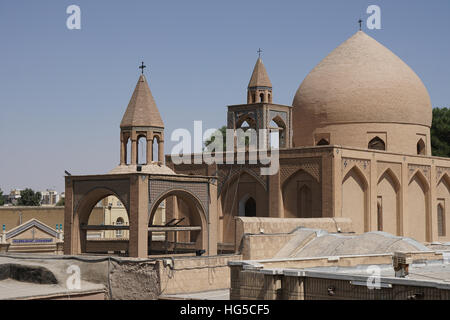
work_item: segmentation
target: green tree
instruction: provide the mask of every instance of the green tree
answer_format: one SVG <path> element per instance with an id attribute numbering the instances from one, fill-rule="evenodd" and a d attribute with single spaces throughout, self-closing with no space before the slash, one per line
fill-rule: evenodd
<path id="1" fill-rule="evenodd" d="M 223 147 L 225 150 L 226 142 L 226 132 L 227 126 L 222 126 L 220 129 L 216 130 L 216 132 L 208 138 L 205 142 L 205 149 L 208 149 L 208 146 L 214 141 L 214 137 L 213 136 L 219 131 L 223 138 Z"/>
<path id="2" fill-rule="evenodd" d="M 42 196 L 40 192 L 36 192 L 29 188 L 25 188 L 27 189 L 21 191 L 21 196 L 18 201 L 17 205 L 26 206 L 39 206 L 41 201 Z"/>
<path id="3" fill-rule="evenodd" d="M 3 206 L 4 204 L 4 199 L 3 192 L 0 188 L 0 206 Z"/>
<path id="4" fill-rule="evenodd" d="M 431 129 L 431 138 L 432 152 L 433 156 L 450 157 L 450 108 L 433 108 L 433 117 Z"/>
<path id="5" fill-rule="evenodd" d="M 57 201 L 56 206 L 65 206 L 65 198 L 63 197 L 61 198 L 60 198 L 58 202 Z"/>
<path id="6" fill-rule="evenodd" d="M 209 150 L 208 146 L 213 142 L 215 138 L 214 135 L 218 132 L 222 135 L 223 141 L 223 146 L 222 144 L 223 152 L 227 151 L 226 150 L 226 134 L 227 126 L 222 126 L 222 127 L 215 131 L 209 138 L 205 140 L 204 145 L 205 143 L 205 150 Z M 245 145 L 248 146 L 250 142 L 249 137 L 246 136 L 245 139 Z M 245 131 L 247 129 L 245 128 L 241 128 Z M 242 137 L 240 141 L 243 142 L 243 141 Z"/>

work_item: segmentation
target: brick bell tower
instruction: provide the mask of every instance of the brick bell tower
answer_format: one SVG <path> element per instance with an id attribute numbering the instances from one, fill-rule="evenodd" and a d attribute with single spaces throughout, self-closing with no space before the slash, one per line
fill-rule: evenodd
<path id="1" fill-rule="evenodd" d="M 267 73 L 266 69 L 264 65 L 260 56 L 259 56 L 257 60 L 250 80 L 247 89 L 247 104 L 258 103 L 272 103 L 272 85 Z"/>
<path id="2" fill-rule="evenodd" d="M 120 163 L 121 166 L 131 165 L 134 166 L 138 165 L 139 140 L 144 137 L 146 141 L 146 161 L 139 164 L 149 165 L 153 163 L 157 163 L 162 164 L 164 157 L 164 125 L 158 109 L 149 87 L 148 83 L 143 71 L 146 66 L 142 63 L 140 67 L 142 71 L 120 125 L 120 138 L 121 142 Z M 127 144 L 131 139 L 131 159 L 127 163 Z M 153 144 L 158 143 L 158 154 L 153 155 Z"/>
<path id="3" fill-rule="evenodd" d="M 247 89 L 247 104 L 235 105 L 228 106 L 227 123 L 227 129 L 235 129 L 244 128 L 243 124 L 247 124 L 247 126 L 256 130 L 263 129 L 267 129 L 271 133 L 277 131 L 279 139 L 278 144 L 278 148 L 290 148 L 292 145 L 292 106 L 281 105 L 272 103 L 273 97 L 272 85 L 265 67 L 260 56 L 262 51 L 258 49 L 258 58 L 254 67 Z M 267 145 L 271 145 L 271 135 L 269 134 L 266 141 Z"/>

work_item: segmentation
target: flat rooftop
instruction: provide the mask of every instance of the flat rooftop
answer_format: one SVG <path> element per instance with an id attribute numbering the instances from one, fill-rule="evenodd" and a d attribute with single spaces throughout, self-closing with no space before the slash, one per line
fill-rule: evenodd
<path id="1" fill-rule="evenodd" d="M 404 277 L 396 277 L 392 264 L 370 265 L 360 265 L 349 267 L 333 266 L 302 268 L 286 268 L 260 269 L 259 272 L 266 274 L 305 277 L 329 279 L 344 280 L 354 281 L 355 283 L 359 282 L 363 285 L 367 283 L 368 278 L 375 275 L 374 270 L 375 267 L 381 283 L 388 286 L 392 284 L 417 286 L 424 287 L 433 287 L 443 289 L 450 290 L 450 252 L 444 253 L 444 260 L 433 260 L 413 263 L 409 265 L 409 274 Z"/>

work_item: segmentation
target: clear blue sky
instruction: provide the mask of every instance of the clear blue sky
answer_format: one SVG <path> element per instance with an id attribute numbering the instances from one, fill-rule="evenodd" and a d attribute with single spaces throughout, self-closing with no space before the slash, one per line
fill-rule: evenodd
<path id="1" fill-rule="evenodd" d="M 192 129 L 193 120 L 203 120 L 206 127 L 220 127 L 226 123 L 226 105 L 244 103 L 246 99 L 246 89 L 260 46 L 263 50 L 263 58 L 274 88 L 274 102 L 290 105 L 299 85 L 311 69 L 333 49 L 357 31 L 359 18 L 367 19 L 366 8 L 373 3 L 381 7 L 382 30 L 366 30 L 366 32 L 396 53 L 420 76 L 429 91 L 434 107 L 450 106 L 450 0 L 418 1 L 405 0 L 387 1 L 344 0 L 300 1 L 215 1 L 211 0 L 153 1 L 50 0 L 40 1 L 0 0 L 0 188 L 8 193 L 12 187 L 42 189 L 55 187 L 62 192 L 64 188 L 64 169 L 76 174 L 106 173 L 119 163 L 119 124 L 138 78 L 138 65 L 143 59 L 147 65 L 146 74 L 166 127 L 166 154 L 171 150 L 170 133 L 177 128 Z M 81 30 L 67 30 L 66 25 L 66 8 L 72 4 L 81 6 Z"/>

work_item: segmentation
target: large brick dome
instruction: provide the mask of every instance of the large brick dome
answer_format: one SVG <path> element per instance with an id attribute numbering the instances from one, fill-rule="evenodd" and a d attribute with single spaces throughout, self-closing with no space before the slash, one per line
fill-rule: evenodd
<path id="1" fill-rule="evenodd" d="M 348 139 L 340 140 L 337 131 L 345 134 L 346 129 L 342 125 L 367 123 L 380 124 L 406 124 L 428 128 L 431 126 L 432 110 L 430 99 L 427 90 L 420 79 L 409 66 L 387 48 L 363 32 L 359 31 L 334 50 L 309 73 L 297 91 L 293 102 L 294 146 L 311 145 L 314 141 L 314 134 L 327 132 L 336 138 L 332 144 L 354 144 Z M 373 130 L 390 132 L 388 128 L 377 127 Z M 346 134 L 356 134 L 350 126 Z M 334 128 L 325 128 L 332 125 Z"/>

